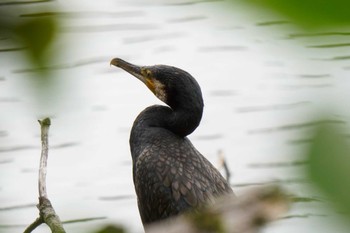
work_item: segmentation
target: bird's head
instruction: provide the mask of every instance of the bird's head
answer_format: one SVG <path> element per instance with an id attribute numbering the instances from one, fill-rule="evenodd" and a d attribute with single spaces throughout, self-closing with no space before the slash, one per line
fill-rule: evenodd
<path id="1" fill-rule="evenodd" d="M 145 84 L 155 95 L 157 97 L 172 108 L 177 109 L 181 105 L 185 103 L 191 105 L 195 105 L 199 104 L 203 108 L 203 103 L 201 91 L 199 86 L 195 79 L 191 75 L 185 71 L 181 69 L 175 67 L 164 65 L 144 66 L 140 66 L 129 63 L 119 58 L 115 58 L 111 60 L 110 64 L 118 67 L 126 71 L 137 78 Z"/>

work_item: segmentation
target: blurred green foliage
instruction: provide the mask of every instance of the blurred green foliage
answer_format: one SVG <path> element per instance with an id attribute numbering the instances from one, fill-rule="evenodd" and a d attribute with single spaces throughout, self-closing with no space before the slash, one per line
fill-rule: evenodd
<path id="1" fill-rule="evenodd" d="M 31 62 L 34 67 L 41 69 L 46 68 L 49 62 L 51 54 L 49 52 L 49 47 L 57 35 L 57 20 L 53 17 L 48 17 L 44 18 L 32 18 L 26 19 L 16 24 L 13 30 L 14 33 L 18 39 L 17 43 L 19 43 L 24 47 L 26 52 L 29 57 L 29 61 Z"/>
<path id="2" fill-rule="evenodd" d="M 345 130 L 341 129 L 339 125 L 335 126 L 327 123 L 320 125 L 317 129 L 308 153 L 309 165 L 307 169 L 308 174 L 312 181 L 327 194 L 330 199 L 333 200 L 337 209 L 348 214 L 350 213 L 350 146 L 346 136 Z"/>
<path id="3" fill-rule="evenodd" d="M 49 69 L 47 69 L 48 65 L 51 63 L 53 56 L 50 49 L 54 41 L 58 39 L 58 30 L 59 22 L 56 16 L 25 18 L 19 16 L 23 8 L 20 6 L 12 8 L 8 8 L 4 7 L 0 9 L 0 35 L 16 47 L 21 49 L 26 56 L 26 60 L 31 70 L 37 71 L 34 77 L 44 79 L 49 79 L 50 77 Z M 37 10 L 43 11 L 42 7 Z"/>
<path id="4" fill-rule="evenodd" d="M 57 105 L 51 104 L 54 102 L 58 103 L 59 90 L 61 82 L 58 82 L 57 78 L 51 67 L 65 49 L 55 49 L 54 43 L 60 38 L 59 28 L 60 24 L 58 17 L 54 15 L 44 16 L 22 17 L 23 12 L 27 12 L 29 10 L 20 5 L 8 7 L 0 7 L 0 36 L 6 45 L 18 52 L 15 53 L 12 61 L 15 68 L 20 73 L 22 82 L 26 85 L 19 85 L 24 87 L 32 92 L 32 96 L 36 98 L 37 107 L 38 107 L 48 114 L 48 107 Z M 52 10 L 46 7 L 34 5 L 30 6 L 32 12 L 44 12 Z M 24 59 L 17 59 L 17 55 L 21 56 Z"/>
<path id="5" fill-rule="evenodd" d="M 98 233 L 125 233 L 125 231 L 122 227 L 109 225 L 110 226 L 107 226 L 95 232 Z"/>
<path id="6" fill-rule="evenodd" d="M 342 26 L 346 25 L 350 25 L 350 1 L 348 0 L 277 0 L 241 0 L 241 2 L 245 4 L 247 3 L 252 5 L 252 6 L 272 12 L 274 12 L 288 19 L 292 22 L 304 28 L 311 29 L 325 28 Z"/>

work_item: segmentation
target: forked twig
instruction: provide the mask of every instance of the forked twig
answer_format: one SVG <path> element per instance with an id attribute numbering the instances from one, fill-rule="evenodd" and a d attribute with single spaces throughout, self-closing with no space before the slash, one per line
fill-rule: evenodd
<path id="1" fill-rule="evenodd" d="M 59 218 L 51 204 L 50 200 L 48 198 L 46 186 L 47 161 L 48 159 L 48 150 L 49 146 L 48 141 L 48 135 L 49 129 L 51 122 L 50 118 L 46 118 L 39 121 L 41 128 L 41 137 L 42 147 L 40 163 L 39 170 L 39 179 L 38 183 L 39 191 L 39 203 L 37 206 L 39 210 L 39 217 L 30 225 L 25 229 L 24 233 L 29 233 L 33 231 L 37 227 L 43 223 L 46 223 L 50 228 L 53 233 L 66 233 Z"/>

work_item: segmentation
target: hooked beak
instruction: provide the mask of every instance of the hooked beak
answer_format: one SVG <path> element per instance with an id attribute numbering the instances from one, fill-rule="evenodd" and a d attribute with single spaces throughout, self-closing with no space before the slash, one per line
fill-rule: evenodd
<path id="1" fill-rule="evenodd" d="M 141 67 L 127 62 L 119 58 L 113 58 L 110 63 L 110 65 L 113 65 L 122 69 L 134 76 L 141 81 L 146 84 L 146 79 L 143 75 L 141 71 L 142 71 Z"/>

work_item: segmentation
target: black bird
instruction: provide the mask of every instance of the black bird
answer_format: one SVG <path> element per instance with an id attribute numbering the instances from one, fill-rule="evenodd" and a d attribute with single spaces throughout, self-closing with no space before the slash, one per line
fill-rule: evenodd
<path id="1" fill-rule="evenodd" d="M 138 115 L 133 125 L 130 137 L 130 146 L 133 163 L 133 179 L 138 201 L 139 212 L 144 225 L 176 215 L 197 207 L 210 201 L 215 197 L 225 194 L 232 194 L 233 192 L 230 186 L 217 170 L 192 144 L 186 136 L 192 133 L 200 123 L 204 106 L 200 87 L 194 78 L 187 72 L 178 68 L 164 65 L 144 66 L 135 65 L 115 57 L 110 64 L 123 69 L 140 80 L 162 101 L 169 106 L 154 105 L 147 108 Z"/>

